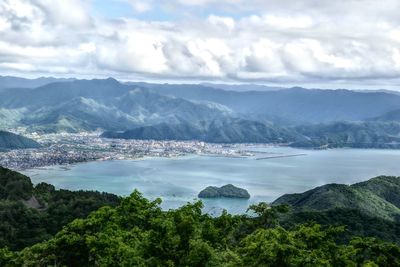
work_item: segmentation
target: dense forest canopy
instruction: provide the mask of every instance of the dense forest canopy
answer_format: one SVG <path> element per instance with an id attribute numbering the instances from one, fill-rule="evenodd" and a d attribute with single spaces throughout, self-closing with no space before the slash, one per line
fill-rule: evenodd
<path id="1" fill-rule="evenodd" d="M 13 250 L 18 250 L 23 248 L 48 239 L 58 232 L 62 227 L 77 218 L 84 218 L 91 212 L 105 205 L 116 206 L 120 201 L 120 197 L 112 194 L 89 191 L 81 191 L 57 190 L 51 185 L 44 183 L 40 183 L 34 186 L 29 178 L 19 173 L 0 167 L 0 247 L 6 246 Z"/>
<path id="2" fill-rule="evenodd" d="M 287 230 L 279 225 L 277 219 L 280 213 L 287 211 L 287 206 L 270 207 L 265 202 L 249 207 L 255 216 L 233 216 L 224 212 L 220 217 L 213 217 L 202 213 L 202 202 L 188 204 L 178 209 L 164 212 L 159 208 L 160 200 L 150 201 L 142 197 L 140 193 L 136 191 L 122 201 L 116 208 L 106 206 L 92 213 L 85 219 L 77 219 L 67 225 L 50 240 L 26 248 L 19 252 L 11 252 L 4 247 L 1 251 L 1 264 L 7 266 L 180 266 L 400 266 L 400 247 L 372 238 L 353 237 L 350 241 L 341 242 L 341 236 L 345 230 L 344 227 L 323 226 L 316 224 L 301 224 Z"/>
<path id="3" fill-rule="evenodd" d="M 202 202 L 189 203 L 175 210 L 162 211 L 160 207 L 161 199 L 151 201 L 143 197 L 137 190 L 128 197 L 122 198 L 109 194 L 96 192 L 57 190 L 51 185 L 43 183 L 33 186 L 29 178 L 16 172 L 1 168 L 0 173 L 1 194 L 0 207 L 0 248 L 0 266 L 400 266 L 399 228 L 398 221 L 390 221 L 368 215 L 358 210 L 339 208 L 323 211 L 297 211 L 285 204 L 271 206 L 265 202 L 250 206 L 247 215 L 232 215 L 224 212 L 216 218 L 202 212 Z"/>

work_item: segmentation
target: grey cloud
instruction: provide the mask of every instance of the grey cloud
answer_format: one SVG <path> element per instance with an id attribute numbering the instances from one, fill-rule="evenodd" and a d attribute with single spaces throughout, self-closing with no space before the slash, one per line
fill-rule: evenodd
<path id="1" fill-rule="evenodd" d="M 300 84 L 319 83 L 359 83 L 361 87 L 370 83 L 388 85 L 397 83 L 400 75 L 400 32 L 399 17 L 394 10 L 400 8 L 400 1 L 386 0 L 381 2 L 369 0 L 327 1 L 310 1 L 268 0 L 262 1 L 220 0 L 216 8 L 254 12 L 238 18 L 212 15 L 206 18 L 196 17 L 167 22 L 145 21 L 132 18 L 104 19 L 91 16 L 88 2 L 75 0 L 68 1 L 54 0 L 11 0 L 0 1 L 0 68 L 5 72 L 41 72 L 45 74 L 86 74 L 96 76 L 110 76 L 140 78 L 236 81 L 252 81 L 270 83 L 296 83 Z M 177 11 L 193 5 L 197 8 L 210 6 L 214 0 L 180 1 L 168 1 Z M 75 18 L 63 17 L 59 10 L 75 13 Z M 164 5 L 154 0 L 152 5 Z"/>

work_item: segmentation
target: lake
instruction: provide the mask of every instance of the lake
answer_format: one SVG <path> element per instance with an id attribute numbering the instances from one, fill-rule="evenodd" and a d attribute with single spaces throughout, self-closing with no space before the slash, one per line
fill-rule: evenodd
<path id="1" fill-rule="evenodd" d="M 134 189 L 138 189 L 147 197 L 153 199 L 160 196 L 163 200 L 162 208 L 166 209 L 175 208 L 195 199 L 200 191 L 209 185 L 220 186 L 230 183 L 248 190 L 252 197 L 248 200 L 234 199 L 204 199 L 205 211 L 212 213 L 219 213 L 223 208 L 232 213 L 243 213 L 250 204 L 262 201 L 269 202 L 286 193 L 302 192 L 327 183 L 340 183 L 349 184 L 366 180 L 379 175 L 389 175 L 400 176 L 400 150 L 354 149 L 306 150 L 284 147 L 246 147 L 245 149 L 259 152 L 255 156 L 244 158 L 235 158 L 193 155 L 176 158 L 152 158 L 137 160 L 99 161 L 63 166 L 57 166 L 27 170 L 22 173 L 31 177 L 34 183 L 45 182 L 52 184 L 59 188 L 74 190 L 82 189 L 104 191 L 125 196 L 130 194 Z M 267 159 L 256 160 L 265 157 L 271 157 Z"/>

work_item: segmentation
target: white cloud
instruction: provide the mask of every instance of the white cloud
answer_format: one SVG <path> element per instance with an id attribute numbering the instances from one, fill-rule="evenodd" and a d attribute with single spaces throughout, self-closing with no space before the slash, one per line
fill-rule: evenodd
<path id="1" fill-rule="evenodd" d="M 400 50 L 397 48 L 393 48 L 393 60 L 396 68 L 399 69 L 400 69 Z"/>
<path id="2" fill-rule="evenodd" d="M 104 76 L 138 77 L 164 79 L 214 79 L 230 81 L 251 81 L 306 84 L 313 83 L 357 82 L 361 87 L 372 83 L 385 85 L 397 82 L 396 77 L 400 77 L 400 18 L 397 13 L 400 8 L 400 1 L 394 0 L 375 1 L 371 0 L 326 1 L 256 0 L 252 1 L 236 0 L 172 0 L 167 3 L 157 0 L 114 0 L 127 2 L 139 13 L 166 8 L 180 18 L 173 21 L 163 22 L 131 18 L 104 19 L 91 15 L 92 0 L 2 0 L 0 4 L 0 71 L 7 72 L 54 74 L 61 73 L 74 75 L 85 74 Z M 187 12 L 199 11 L 200 15 L 187 16 Z M 235 14 L 235 17 L 215 14 Z"/>
<path id="3" fill-rule="evenodd" d="M 183 5 L 194 6 L 202 6 L 210 4 L 214 4 L 214 3 L 219 1 L 215 0 L 178 0 L 177 2 Z"/>
<path id="4" fill-rule="evenodd" d="M 140 33 L 135 33 L 131 35 L 123 37 L 121 42 L 116 43 L 112 41 L 107 41 L 98 44 L 96 54 L 97 60 L 101 67 L 105 67 L 114 71 L 129 72 L 148 73 L 150 74 L 157 73 L 161 74 L 167 70 L 166 63 L 162 49 L 163 43 L 155 37 Z"/>
<path id="5" fill-rule="evenodd" d="M 235 22 L 233 18 L 227 17 L 223 17 L 214 15 L 210 15 L 208 18 L 208 21 L 213 25 L 217 26 L 221 26 L 226 30 L 232 31 L 235 27 Z"/>
<path id="6" fill-rule="evenodd" d="M 273 42 L 267 39 L 261 39 L 247 47 L 243 51 L 241 71 L 254 72 L 259 74 L 263 73 L 274 76 L 284 75 L 286 74 L 284 65 L 279 54 L 281 49 L 281 45 Z"/>
<path id="7" fill-rule="evenodd" d="M 45 19 L 49 21 L 46 22 L 55 25 L 60 25 L 68 27 L 77 28 L 89 27 L 91 24 L 91 19 L 88 13 L 86 5 L 87 5 L 87 1 L 83 0 L 33 0 L 32 2 L 36 3 L 36 5 L 42 9 L 42 11 L 46 13 Z"/>
<path id="8" fill-rule="evenodd" d="M 146 12 L 152 9 L 153 8 L 152 1 L 150 0 L 123 0 L 129 3 L 136 12 L 141 13 Z"/>
<path id="9" fill-rule="evenodd" d="M 252 22 L 256 24 L 259 24 L 259 26 L 266 26 L 274 27 L 278 29 L 285 28 L 307 28 L 311 27 L 313 23 L 311 18 L 308 16 L 295 16 L 297 17 L 289 16 L 288 16 L 266 15 L 265 17 L 253 16 L 251 18 Z"/>
<path id="10" fill-rule="evenodd" d="M 0 68 L 4 68 L 9 69 L 20 71 L 35 71 L 36 69 L 33 65 L 26 63 L 20 63 L 10 62 L 12 63 L 7 62 L 4 62 L 0 63 Z"/>

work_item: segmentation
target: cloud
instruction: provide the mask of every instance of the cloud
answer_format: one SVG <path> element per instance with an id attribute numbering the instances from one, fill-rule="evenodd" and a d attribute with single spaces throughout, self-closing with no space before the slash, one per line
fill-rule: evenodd
<path id="1" fill-rule="evenodd" d="M 97 45 L 96 53 L 95 55 L 100 67 L 106 68 L 114 71 L 143 73 L 147 73 L 151 74 L 156 73 L 161 74 L 167 70 L 166 65 L 166 61 L 162 49 L 163 43 L 162 38 L 141 32 L 136 32 L 133 34 L 127 32 L 122 34 L 121 32 L 118 43 L 113 40 L 104 40 Z"/>
<path id="2" fill-rule="evenodd" d="M 40 10 L 45 13 L 44 19 L 46 20 L 45 23 L 50 24 L 56 26 L 60 25 L 65 27 L 76 28 L 90 27 L 91 23 L 91 18 L 88 13 L 87 6 L 87 2 L 80 0 L 67 0 L 69 1 L 61 0 L 37 0 L 33 1 Z"/>
<path id="3" fill-rule="evenodd" d="M 139 13 L 143 13 L 149 11 L 153 8 L 152 1 L 150 0 L 123 0 L 125 1 L 131 5 L 134 10 L 135 11 Z"/>
<path id="4" fill-rule="evenodd" d="M 208 20 L 209 23 L 213 25 L 222 27 L 224 31 L 225 30 L 232 31 L 235 27 L 235 22 L 233 18 L 227 17 L 223 17 L 214 15 L 210 15 L 207 20 Z"/>
<path id="5" fill-rule="evenodd" d="M 400 9 L 400 1 L 384 0 L 385 4 L 371 0 L 323 1 L 256 0 L 252 1 L 236 0 L 174 0 L 168 1 L 114 0 L 127 2 L 137 13 L 150 13 L 157 18 L 157 12 L 172 12 L 175 19 L 167 21 L 159 21 L 142 18 L 117 16 L 113 18 L 97 17 L 91 10 L 95 0 L 5 0 L 0 2 L 0 69 L 1 73 L 25 74 L 111 76 L 130 78 L 169 80 L 211 80 L 245 82 L 255 82 L 304 85 L 311 84 L 356 84 L 362 87 L 372 84 L 379 86 L 397 85 L 400 74 L 400 18 L 396 11 Z"/>

